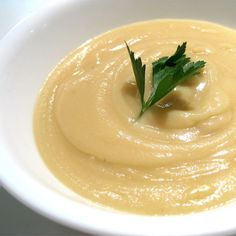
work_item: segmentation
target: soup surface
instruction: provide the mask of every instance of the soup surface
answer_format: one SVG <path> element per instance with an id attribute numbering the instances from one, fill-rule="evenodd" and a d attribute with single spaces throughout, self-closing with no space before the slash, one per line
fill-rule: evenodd
<path id="1" fill-rule="evenodd" d="M 57 65 L 44 84 L 35 107 L 34 120 L 34 129 L 37 146 L 44 161 L 57 178 L 75 192 L 92 201 L 115 209 L 139 214 L 158 215 L 190 213 L 219 206 L 236 198 L 236 31 L 211 23 L 189 20 L 157 20 L 128 25 L 108 32 L 88 41 L 71 53 Z M 202 60 L 207 62 L 206 66 L 193 78 L 178 86 L 167 96 L 145 113 L 141 118 L 137 120 L 140 109 L 140 101 L 129 56 L 123 40 L 125 40 L 137 55 L 142 57 L 143 61 L 147 66 L 146 77 L 146 96 L 150 94 L 152 67 L 152 62 L 163 56 L 171 56 L 178 45 L 187 40 L 187 54 L 193 61 Z"/>

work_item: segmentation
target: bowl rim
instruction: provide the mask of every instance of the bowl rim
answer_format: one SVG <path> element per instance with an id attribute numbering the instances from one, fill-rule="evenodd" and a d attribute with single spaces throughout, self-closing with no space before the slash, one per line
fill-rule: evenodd
<path id="1" fill-rule="evenodd" d="M 0 179 L 2 186 L 21 202 L 38 213 L 52 220 L 75 229 L 94 234 L 109 235 L 200 235 L 219 235 L 236 232 L 236 226 L 234 217 L 225 217 L 223 215 L 236 216 L 236 205 L 230 205 L 225 207 L 193 214 L 170 216 L 143 216 L 119 212 L 110 211 L 105 208 L 103 209 L 96 208 L 92 205 L 88 205 L 76 203 L 72 200 L 58 194 L 41 183 L 32 178 L 19 167 L 13 160 L 11 152 L 4 143 L 4 137 L 0 134 Z M 45 17 L 49 17 L 57 14 L 65 8 L 71 7 L 75 4 L 85 3 L 86 0 L 61 0 L 49 4 L 28 16 L 22 20 L 7 33 L 0 41 L 0 58 L 5 58 L 6 62 L 14 52 L 12 49 L 19 43 L 19 38 L 24 38 L 24 33 L 29 30 L 29 25 L 36 27 L 42 22 Z M 16 179 L 25 184 L 23 188 L 21 184 L 16 183 Z M 0 65 L 0 73 L 5 67 Z M 58 204 L 58 202 L 63 202 L 63 204 Z M 1 119 L 0 121 L 0 130 L 1 128 Z M 44 201 L 45 197 L 47 202 Z"/>

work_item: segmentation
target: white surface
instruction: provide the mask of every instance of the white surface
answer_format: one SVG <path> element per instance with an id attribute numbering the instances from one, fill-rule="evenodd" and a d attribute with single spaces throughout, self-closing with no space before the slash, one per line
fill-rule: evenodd
<path id="1" fill-rule="evenodd" d="M 77 46 L 85 40 L 102 32 L 117 26 L 140 20 L 161 17 L 178 17 L 197 18 L 214 21 L 236 27 L 235 17 L 236 1 L 232 0 L 215 0 L 212 8 L 212 0 L 197 1 L 191 0 L 170 0 L 162 1 L 155 0 L 143 1 L 139 0 L 119 1 L 103 0 L 71 1 L 62 4 L 58 4 L 35 15 L 16 28 L 1 43 L 0 55 L 4 56 L 4 60 L 0 56 L 0 115 L 0 162 L 1 177 L 5 185 L 14 195 L 34 209 L 49 217 L 65 224 L 92 232 L 98 232 L 103 235 L 107 234 L 122 235 L 199 235 L 213 235 L 232 234 L 232 228 L 235 229 L 236 205 L 198 214 L 173 217 L 144 217 L 112 212 L 93 207 L 71 192 L 59 183 L 44 166 L 35 147 L 31 128 L 32 120 L 32 112 L 36 94 L 47 74 L 56 63 L 69 51 Z"/>
<path id="2" fill-rule="evenodd" d="M 42 0 L 20 0 L 22 1 L 14 0 L 1 0 L 0 3 L 0 38 L 2 38 L 10 29 L 12 27 L 21 20 L 21 19 L 29 14 L 35 10 L 36 10 L 44 5 L 46 1 Z"/>

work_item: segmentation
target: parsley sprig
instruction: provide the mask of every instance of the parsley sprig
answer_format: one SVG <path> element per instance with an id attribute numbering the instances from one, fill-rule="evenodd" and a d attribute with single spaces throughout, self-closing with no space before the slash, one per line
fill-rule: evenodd
<path id="1" fill-rule="evenodd" d="M 142 63 L 141 57 L 135 58 L 135 55 L 133 51 L 131 51 L 127 43 L 125 42 L 130 58 L 136 82 L 140 96 L 141 102 L 141 109 L 139 117 L 152 106 L 159 101 L 173 90 L 177 86 L 188 79 L 192 78 L 192 76 L 198 73 L 200 69 L 204 67 L 206 63 L 205 61 L 192 62 L 190 58 L 186 56 L 185 52 L 186 48 L 187 42 L 185 42 L 177 47 L 176 52 L 172 56 L 168 57 L 163 57 L 152 63 L 152 88 L 151 93 L 147 100 L 144 100 L 145 88 L 145 77 L 146 65 Z"/>

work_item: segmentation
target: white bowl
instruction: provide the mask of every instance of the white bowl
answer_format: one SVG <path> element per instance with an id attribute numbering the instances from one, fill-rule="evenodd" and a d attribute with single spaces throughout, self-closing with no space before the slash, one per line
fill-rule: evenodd
<path id="1" fill-rule="evenodd" d="M 35 100 L 39 90 L 48 74 L 63 56 L 86 40 L 103 32 L 118 26 L 137 21 L 158 18 L 183 18 L 202 19 L 220 23 L 236 28 L 235 12 L 236 8 L 236 1 L 232 0 L 177 0 L 119 0 L 76 0 L 72 1 L 58 1 L 52 5 L 29 17 L 16 26 L 1 42 L 0 51 L 0 170 L 1 180 L 4 187 L 21 201 L 36 211 L 49 218 L 71 227 L 88 232 L 103 235 L 191 235 L 223 235 L 236 233 L 236 203 L 213 210 L 189 215 L 159 217 L 141 216 L 112 211 L 92 205 L 72 192 L 60 183 L 49 171 L 40 158 L 35 145 L 32 130 L 32 116 Z"/>

